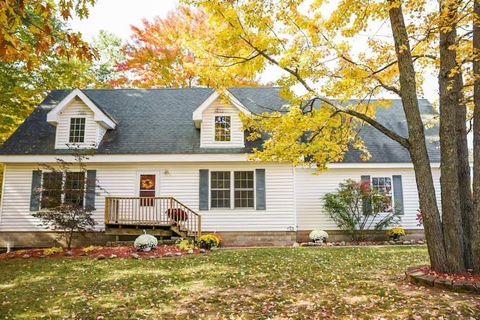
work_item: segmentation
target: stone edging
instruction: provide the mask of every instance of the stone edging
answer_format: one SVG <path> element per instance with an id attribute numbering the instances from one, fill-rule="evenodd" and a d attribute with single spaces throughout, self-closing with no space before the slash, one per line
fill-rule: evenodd
<path id="1" fill-rule="evenodd" d="M 420 267 L 412 267 L 406 270 L 406 277 L 409 282 L 415 284 L 442 289 L 458 292 L 465 292 L 469 293 L 480 294 L 480 282 L 471 282 L 464 280 L 455 280 L 443 279 L 427 273 Z"/>

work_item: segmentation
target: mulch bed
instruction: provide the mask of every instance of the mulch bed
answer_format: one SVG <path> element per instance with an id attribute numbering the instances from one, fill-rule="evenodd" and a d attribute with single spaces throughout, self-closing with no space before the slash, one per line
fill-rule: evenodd
<path id="1" fill-rule="evenodd" d="M 422 266 L 418 267 L 413 267 L 408 269 L 406 273 L 407 279 L 412 283 L 459 292 L 467 292 L 480 294 L 480 275 L 464 274 L 466 275 L 451 274 L 439 273 L 432 270 L 427 266 Z"/>
<path id="2" fill-rule="evenodd" d="M 128 258 L 133 259 L 151 259 L 158 258 L 179 257 L 205 253 L 205 251 L 197 249 L 189 252 L 181 250 L 177 247 L 172 245 L 169 246 L 163 245 L 149 252 L 142 252 L 138 251 L 133 247 L 126 246 L 120 247 L 90 247 L 89 249 L 83 248 L 74 248 L 70 251 L 66 251 L 49 254 L 47 249 L 33 249 L 13 251 L 13 252 L 0 254 L 0 261 L 10 259 L 48 258 L 71 257 L 88 257 L 98 259 L 98 260 L 119 258 L 126 259 Z"/>

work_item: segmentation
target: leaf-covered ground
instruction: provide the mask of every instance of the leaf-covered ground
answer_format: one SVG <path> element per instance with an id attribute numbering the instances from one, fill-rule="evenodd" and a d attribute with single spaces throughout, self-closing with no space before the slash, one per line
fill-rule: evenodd
<path id="1" fill-rule="evenodd" d="M 480 319 L 480 297 L 412 286 L 403 281 L 404 270 L 409 266 L 424 264 L 428 261 L 425 247 L 404 247 L 364 248 L 311 248 L 220 250 L 207 255 L 182 258 L 133 260 L 129 259 L 108 259 L 99 261 L 86 258 L 31 259 L 8 260 L 0 262 L 0 319 L 66 318 L 71 319 L 144 319 L 160 318 L 199 319 L 203 318 L 224 319 L 401 319 Z"/>

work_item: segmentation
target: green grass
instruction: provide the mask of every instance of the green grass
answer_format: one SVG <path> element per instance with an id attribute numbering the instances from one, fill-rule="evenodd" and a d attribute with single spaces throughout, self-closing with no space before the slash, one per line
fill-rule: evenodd
<path id="1" fill-rule="evenodd" d="M 316 318 L 355 319 L 389 319 L 408 318 L 415 319 L 480 317 L 480 297 L 453 293 L 408 285 L 402 278 L 406 267 L 427 263 L 426 249 L 422 247 L 389 247 L 384 248 L 322 248 L 220 250 L 207 255 L 178 259 L 148 260 L 103 260 L 97 261 L 86 258 L 8 260 L 0 263 L 0 319 L 13 319 L 62 318 L 75 319 L 97 319 L 100 315 L 105 319 L 133 319 L 170 318 L 259 319 L 283 318 L 306 319 Z"/>

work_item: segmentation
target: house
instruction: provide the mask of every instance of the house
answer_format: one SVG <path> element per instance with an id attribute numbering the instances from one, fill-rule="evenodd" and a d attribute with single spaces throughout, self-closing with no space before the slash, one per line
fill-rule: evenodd
<path id="1" fill-rule="evenodd" d="M 121 235 L 134 234 L 144 228 L 159 236 L 182 235 L 198 235 L 199 231 L 220 233 L 228 245 L 290 244 L 295 241 L 304 241 L 312 229 L 321 228 L 338 237 L 342 234 L 322 209 L 322 195 L 335 190 L 344 179 L 370 180 L 374 187 L 387 192 L 402 213 L 401 225 L 413 235 L 422 235 L 422 229 L 417 225 L 416 214 L 419 207 L 413 168 L 407 151 L 369 126 L 363 127 L 360 133 L 372 155 L 370 160 L 362 161 L 358 152 L 348 152 L 343 162 L 330 165 L 330 169 L 317 176 L 313 168 L 297 168 L 288 163 L 268 163 L 248 161 L 248 155 L 262 141 L 252 142 L 246 141 L 239 114 L 259 113 L 280 108 L 285 104 L 278 88 L 233 88 L 221 93 L 205 88 L 139 90 L 133 89 L 52 91 L 0 149 L 0 162 L 5 164 L 0 216 L 0 247 L 8 240 L 16 246 L 50 245 L 54 234 L 38 226 L 38 221 L 30 214 L 49 205 L 48 184 L 63 183 L 82 185 L 85 177 L 73 174 L 63 177 L 55 177 L 40 164 L 55 165 L 56 159 L 73 160 L 67 144 L 74 144 L 81 148 L 95 148 L 95 154 L 86 161 L 88 177 L 96 179 L 103 189 L 86 187 L 84 205 L 95 207 L 94 216 L 98 223 L 97 232 L 87 235 L 86 242 L 101 243 Z M 406 122 L 400 100 L 393 100 L 390 108 L 378 109 L 376 118 L 386 126 L 406 136 Z M 437 185 L 439 173 L 438 128 L 426 128 L 433 171 Z M 420 108 L 426 122 L 435 113 L 427 100 L 420 100 Z M 172 222 L 172 214 L 185 215 L 180 223 Z M 41 188 L 42 195 L 33 191 Z"/>

